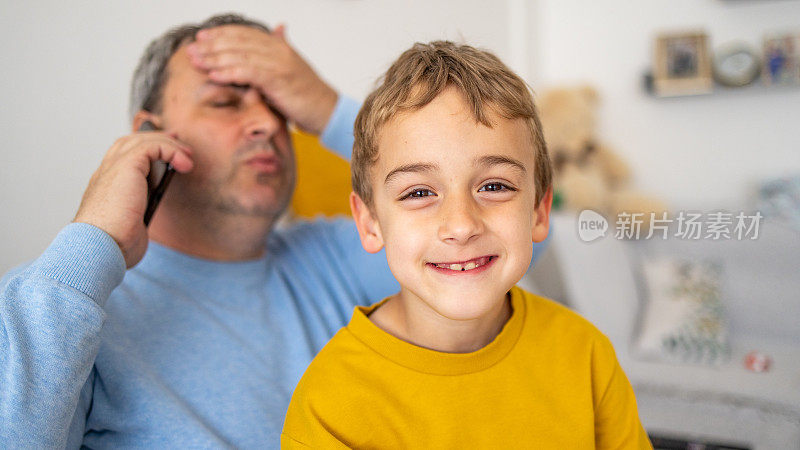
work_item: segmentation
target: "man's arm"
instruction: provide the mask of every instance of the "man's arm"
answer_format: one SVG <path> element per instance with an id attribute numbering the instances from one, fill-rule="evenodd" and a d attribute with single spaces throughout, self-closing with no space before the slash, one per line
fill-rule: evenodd
<path id="1" fill-rule="evenodd" d="M 86 224 L 72 224 L 64 228 L 45 252 L 33 263 L 7 275 L 0 283 L 0 424 L 0 448 L 64 448 L 69 440 L 74 447 L 80 446 L 88 403 L 87 398 L 79 405 L 82 390 L 89 394 L 85 387 L 100 345 L 100 332 L 105 316 L 102 308 L 111 291 L 121 282 L 126 267 L 119 246 L 105 232 Z M 71 427 L 75 436 L 68 438 Z"/>
<path id="2" fill-rule="evenodd" d="M 143 220 L 147 199 L 147 176 L 151 161 L 158 159 L 169 161 L 180 172 L 191 171 L 190 149 L 166 134 L 151 132 L 130 135 L 120 139 L 110 148 L 86 189 L 74 223 L 65 227 L 43 254 L 31 264 L 8 275 L 0 282 L 0 424 L 0 448 L 49 448 L 80 445 L 91 398 L 91 383 L 89 376 L 100 345 L 100 333 L 105 316 L 103 307 L 110 294 L 122 280 L 126 268 L 135 265 L 143 256 L 147 246 L 147 232 Z"/>
<path id="3" fill-rule="evenodd" d="M 332 150 L 348 161 L 350 161 L 354 142 L 354 123 L 361 105 L 360 103 L 346 96 L 340 95 L 333 112 L 320 138 L 324 146 Z"/>

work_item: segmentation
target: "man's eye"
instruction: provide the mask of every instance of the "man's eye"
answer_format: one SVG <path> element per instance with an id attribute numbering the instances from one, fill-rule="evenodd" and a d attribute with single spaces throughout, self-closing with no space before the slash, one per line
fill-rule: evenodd
<path id="1" fill-rule="evenodd" d="M 491 182 L 482 186 L 479 190 L 479 192 L 493 192 L 505 190 L 513 191 L 516 190 L 502 183 L 496 182 Z"/>
<path id="2" fill-rule="evenodd" d="M 221 108 L 234 107 L 238 106 L 238 101 L 235 99 L 230 99 L 226 100 L 214 101 L 211 102 L 211 106 L 215 108 Z"/>
<path id="3" fill-rule="evenodd" d="M 422 198 L 430 196 L 434 196 L 437 195 L 429 189 L 423 188 L 418 188 L 420 189 L 415 189 L 411 191 L 407 194 L 400 198 L 400 200 L 405 200 L 411 198 Z"/>

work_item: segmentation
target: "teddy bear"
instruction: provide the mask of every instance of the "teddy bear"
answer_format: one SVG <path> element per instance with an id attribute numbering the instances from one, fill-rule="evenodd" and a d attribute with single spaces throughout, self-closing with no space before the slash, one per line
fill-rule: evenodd
<path id="1" fill-rule="evenodd" d="M 596 117 L 599 100 L 597 92 L 590 86 L 551 89 L 543 93 L 538 102 L 543 130 L 554 170 L 554 208 L 576 211 L 591 209 L 602 214 L 613 224 L 621 213 L 642 213 L 642 229 L 646 230 L 650 222 L 650 213 L 654 211 L 657 219 L 667 210 L 665 204 L 657 198 L 641 193 L 633 188 L 631 169 L 623 159 L 596 138 Z"/>

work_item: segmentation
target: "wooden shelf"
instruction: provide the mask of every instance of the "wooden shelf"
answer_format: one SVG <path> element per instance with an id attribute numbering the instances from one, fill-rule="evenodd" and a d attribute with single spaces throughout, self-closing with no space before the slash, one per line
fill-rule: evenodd
<path id="1" fill-rule="evenodd" d="M 693 97 L 702 97 L 712 95 L 735 95 L 760 93 L 767 93 L 767 95 L 800 92 L 800 84 L 784 84 L 766 85 L 762 80 L 757 80 L 748 85 L 740 87 L 730 87 L 715 83 L 711 92 L 692 94 L 666 95 L 658 95 L 655 91 L 651 73 L 647 72 L 642 77 L 642 87 L 644 91 L 653 97 L 661 99 Z"/>

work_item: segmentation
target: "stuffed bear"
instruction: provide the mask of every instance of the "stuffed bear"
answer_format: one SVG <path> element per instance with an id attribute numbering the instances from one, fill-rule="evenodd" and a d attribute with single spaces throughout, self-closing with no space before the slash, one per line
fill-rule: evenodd
<path id="1" fill-rule="evenodd" d="M 540 97 L 538 104 L 544 133 L 554 170 L 554 208 L 578 211 L 591 209 L 604 215 L 612 224 L 616 222 L 618 214 L 625 212 L 630 214 L 642 213 L 642 230 L 649 226 L 650 212 L 655 212 L 657 220 L 666 209 L 664 203 L 654 197 L 640 193 L 630 186 L 632 178 L 629 166 L 609 148 L 596 139 L 596 113 L 598 105 L 598 95 L 592 87 L 577 87 L 548 90 Z"/>

